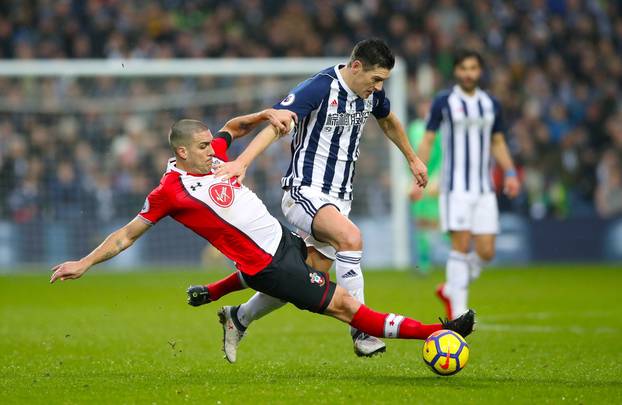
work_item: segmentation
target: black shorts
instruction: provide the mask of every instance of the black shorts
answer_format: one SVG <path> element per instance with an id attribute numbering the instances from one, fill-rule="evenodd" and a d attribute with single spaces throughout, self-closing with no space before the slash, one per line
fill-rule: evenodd
<path id="1" fill-rule="evenodd" d="M 278 248 L 271 263 L 265 268 L 254 275 L 243 274 L 244 279 L 248 286 L 255 290 L 291 303 L 301 309 L 319 313 L 323 313 L 332 299 L 337 285 L 330 281 L 328 273 L 317 271 L 306 264 L 307 249 L 303 240 L 297 235 L 283 227 L 283 234 Z"/>

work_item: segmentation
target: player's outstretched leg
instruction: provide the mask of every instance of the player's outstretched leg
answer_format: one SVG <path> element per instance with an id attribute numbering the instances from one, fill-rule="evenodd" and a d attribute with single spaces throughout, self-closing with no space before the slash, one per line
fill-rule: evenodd
<path id="1" fill-rule="evenodd" d="M 237 352 L 239 344 L 251 322 L 259 319 L 269 313 L 285 305 L 286 302 L 263 293 L 257 292 L 247 302 L 237 306 L 224 306 L 218 312 L 219 320 L 223 328 L 223 350 L 225 357 L 230 363 L 234 363 L 237 359 Z"/>
<path id="2" fill-rule="evenodd" d="M 239 321 L 237 317 L 238 307 L 236 306 L 223 306 L 217 313 L 220 322 L 223 328 L 223 345 L 222 349 L 227 360 L 231 363 L 235 363 L 237 359 L 237 349 L 242 338 L 244 337 L 246 329 Z"/>
<path id="3" fill-rule="evenodd" d="M 357 300 L 361 303 L 365 304 L 364 289 L 364 281 L 361 263 L 363 245 L 361 233 L 357 226 L 332 205 L 325 205 L 316 214 L 313 220 L 312 227 L 314 237 L 329 244 L 336 250 L 335 261 L 335 270 L 338 285 L 346 290 Z M 370 357 L 386 351 L 386 344 L 379 339 L 352 327 L 351 332 L 355 355 Z"/>
<path id="4" fill-rule="evenodd" d="M 223 296 L 235 291 L 238 291 L 247 288 L 242 279 L 239 272 L 237 271 L 222 279 L 207 285 L 198 285 L 190 286 L 187 290 L 188 299 L 187 300 L 188 304 L 194 306 L 200 306 L 217 300 Z"/>
<path id="5" fill-rule="evenodd" d="M 465 337 L 472 333 L 475 320 L 475 313 L 471 309 L 452 321 L 446 321 L 436 324 L 425 324 L 410 318 L 392 313 L 381 313 L 373 310 L 360 303 L 356 300 L 341 287 L 337 287 L 334 296 L 326 310 L 326 314 L 348 323 L 352 326 L 372 336 L 391 338 L 414 339 L 425 339 L 432 333 L 438 330 L 445 329 L 453 330 Z"/>

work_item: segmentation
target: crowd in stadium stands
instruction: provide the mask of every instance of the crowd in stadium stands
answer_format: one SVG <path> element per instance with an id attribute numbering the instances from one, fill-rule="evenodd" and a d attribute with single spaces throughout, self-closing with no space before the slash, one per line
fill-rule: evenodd
<path id="1" fill-rule="evenodd" d="M 585 216 L 613 217 L 622 215 L 622 26 L 622 4 L 592 0 L 504 0 L 459 2 L 454 0 L 353 1 L 347 0 L 294 1 L 258 0 L 196 1 L 48 0 L 28 1 L 8 0 L 0 3 L 0 59 L 149 58 L 345 56 L 358 39 L 381 35 L 407 63 L 409 75 L 409 110 L 413 118 L 418 104 L 451 83 L 453 49 L 457 46 L 471 47 L 484 53 L 487 70 L 485 87 L 501 100 L 507 124 L 509 142 L 526 189 L 518 202 L 502 201 L 502 208 L 511 208 L 534 218 Z M 123 104 L 155 94 L 175 95 L 209 90 L 217 84 L 211 79 L 169 79 L 156 83 L 138 80 L 131 83 L 104 78 L 75 81 L 0 79 L 0 216 L 23 224 L 42 217 L 67 221 L 76 220 L 93 211 L 99 220 L 127 219 L 140 209 L 145 196 L 159 178 L 169 154 L 164 136 L 173 120 L 181 115 L 201 117 L 215 128 L 229 117 L 269 106 L 288 90 L 282 90 L 262 100 L 180 110 L 174 106 L 166 110 L 108 115 L 106 101 Z M 280 192 L 276 186 L 287 162 L 284 158 L 258 160 L 251 181 L 271 195 L 262 195 L 273 212 L 279 212 Z M 289 153 L 285 143 L 268 152 L 274 157 Z M 74 101 L 86 95 L 100 101 L 92 106 Z M 374 166 L 364 166 L 356 176 L 373 176 Z M 239 78 L 234 84 L 242 87 L 254 84 Z M 381 177 L 381 187 L 388 187 L 388 177 Z M 387 200 L 367 203 L 387 205 Z"/>

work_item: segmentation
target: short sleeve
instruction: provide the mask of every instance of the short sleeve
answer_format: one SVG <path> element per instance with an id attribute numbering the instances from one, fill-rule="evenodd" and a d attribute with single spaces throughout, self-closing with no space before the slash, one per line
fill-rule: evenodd
<path id="1" fill-rule="evenodd" d="M 154 224 L 169 214 L 170 210 L 170 203 L 161 183 L 161 185 L 154 189 L 147 197 L 142 209 L 138 215 L 149 223 Z"/>
<path id="2" fill-rule="evenodd" d="M 330 91 L 331 77 L 323 74 L 319 74 L 301 83 L 296 87 L 281 101 L 273 106 L 274 109 L 286 109 L 295 112 L 300 120 L 308 116 L 313 110 L 317 109 Z"/>
<path id="3" fill-rule="evenodd" d="M 430 112 L 426 121 L 426 131 L 434 131 L 438 130 L 441 124 L 442 118 L 442 108 L 446 105 L 447 101 L 447 95 L 438 95 L 434 100 L 431 107 Z"/>
<path id="4" fill-rule="evenodd" d="M 378 119 L 384 118 L 388 116 L 390 112 L 390 102 L 383 88 L 381 91 L 373 93 L 373 99 L 374 105 L 372 110 L 372 114 Z"/>
<path id="5" fill-rule="evenodd" d="M 216 133 L 212 142 L 212 146 L 215 152 L 215 156 L 219 159 L 223 161 L 228 161 L 227 151 L 232 141 L 232 137 L 229 132 L 223 131 L 219 131 L 221 132 Z"/>
<path id="6" fill-rule="evenodd" d="M 500 132 L 503 133 L 506 131 L 504 119 L 502 109 L 500 104 L 497 100 L 493 98 L 494 116 L 494 120 L 491 133 L 493 134 Z"/>

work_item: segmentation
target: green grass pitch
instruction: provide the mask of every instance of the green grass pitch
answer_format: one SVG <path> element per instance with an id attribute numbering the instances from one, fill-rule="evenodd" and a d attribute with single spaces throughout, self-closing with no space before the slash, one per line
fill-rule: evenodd
<path id="1" fill-rule="evenodd" d="M 575 265 L 571 266 L 490 269 L 472 287 L 472 304 L 479 316 L 478 330 L 468 339 L 471 349 L 469 365 L 454 377 L 435 376 L 421 360 L 421 341 L 389 340 L 387 353 L 375 359 L 355 358 L 346 326 L 332 319 L 300 311 L 289 305 L 252 325 L 240 348 L 237 364 L 230 365 L 221 357 L 221 331 L 215 313 L 220 305 L 243 302 L 252 291 L 239 292 L 206 306 L 194 309 L 185 303 L 185 288 L 192 283 L 212 281 L 224 274 L 188 269 L 131 273 L 118 273 L 97 267 L 80 280 L 48 285 L 48 274 L 0 275 L 0 403 L 213 403 L 452 403 L 622 403 L 622 307 L 620 295 L 622 268 Z M 375 309 L 406 314 L 431 323 L 443 312 L 432 291 L 442 277 L 441 271 L 422 277 L 406 272 L 369 272 L 366 276 L 367 302 Z"/>

